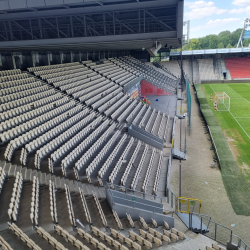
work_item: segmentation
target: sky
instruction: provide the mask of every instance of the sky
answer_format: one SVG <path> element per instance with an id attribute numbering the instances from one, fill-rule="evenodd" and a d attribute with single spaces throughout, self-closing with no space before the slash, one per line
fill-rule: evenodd
<path id="1" fill-rule="evenodd" d="M 202 1 L 185 0 L 185 6 L 184 19 L 185 21 L 190 20 L 190 38 L 196 38 L 203 37 L 210 34 L 218 34 L 222 31 L 227 30 L 233 31 L 239 28 L 243 28 L 245 19 L 250 17 L 250 0 L 226 0 L 206 1 L 200 0 Z"/>

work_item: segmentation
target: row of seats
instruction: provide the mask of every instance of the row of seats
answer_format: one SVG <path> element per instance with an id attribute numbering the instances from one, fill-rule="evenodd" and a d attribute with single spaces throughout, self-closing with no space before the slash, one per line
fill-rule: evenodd
<path id="1" fill-rule="evenodd" d="M 82 243 L 82 242 L 78 240 L 72 235 L 65 230 L 61 227 L 59 225 L 55 225 L 55 231 L 60 235 L 67 241 L 71 243 L 74 246 L 78 248 L 76 249 L 83 250 L 91 250 L 86 246 Z"/>
<path id="2" fill-rule="evenodd" d="M 62 98 L 62 94 L 61 93 L 57 93 L 57 94 L 52 95 L 33 102 L 28 104 L 21 105 L 17 107 L 14 107 L 14 108 L 7 111 L 2 111 L 4 112 L 0 113 L 0 122 L 2 122 L 6 120 L 8 120 L 15 117 L 17 118 L 18 116 L 22 114 L 33 110 L 50 103 L 58 100 Z"/>
<path id="3" fill-rule="evenodd" d="M 0 96 L 4 96 L 13 94 L 14 93 L 23 91 L 28 90 L 33 88 L 37 88 L 43 86 L 45 86 L 43 85 L 45 84 L 40 81 L 35 81 L 33 82 L 17 86 L 1 89 L 0 90 Z"/>
<path id="4" fill-rule="evenodd" d="M 58 222 L 57 210 L 56 201 L 56 192 L 55 183 L 50 180 L 49 181 L 49 186 L 50 202 L 50 212 L 53 222 L 57 224 Z"/>
<path id="5" fill-rule="evenodd" d="M 46 105 L 41 107 L 18 115 L 5 121 L 0 123 L 0 132 L 2 132 L 10 129 L 28 121 L 33 119 L 46 113 L 55 108 L 55 104 L 56 106 L 60 106 L 68 102 L 68 98 L 66 97 L 63 98 L 56 101 L 58 102 L 52 103 L 46 104 Z M 13 116 L 12 111 L 11 109 L 8 113 Z"/>
<path id="6" fill-rule="evenodd" d="M 152 110 L 152 113 L 154 113 L 154 109 L 153 109 L 150 107 L 148 107 L 146 112 L 140 122 L 138 126 L 138 127 L 142 128 L 140 127 L 144 126 L 144 124 L 146 120 L 149 115 L 151 110 Z"/>
<path id="7" fill-rule="evenodd" d="M 134 107 L 137 102 L 137 101 L 132 98 L 130 98 L 125 102 L 117 109 L 116 110 L 115 112 L 111 114 L 112 119 L 113 119 L 117 118 L 118 123 L 119 122 L 120 122 L 127 116 L 129 111 Z M 124 112 L 123 110 L 126 108 L 126 109 Z M 117 117 L 119 115 L 118 119 Z"/>
<path id="8" fill-rule="evenodd" d="M 114 91 L 108 94 L 104 97 L 100 99 L 95 101 L 95 102 L 91 104 L 91 107 L 94 109 L 98 109 L 101 113 L 104 109 L 105 111 L 105 106 L 102 105 L 105 105 L 106 103 L 106 107 L 110 106 L 111 104 L 123 96 L 122 92 L 121 94 L 122 89 L 121 87 L 115 88 L 118 86 L 114 86 Z M 99 110 L 100 105 L 103 108 Z"/>
<path id="9" fill-rule="evenodd" d="M 92 191 L 94 199 L 96 205 L 100 216 L 103 224 L 105 226 L 103 227 L 108 227 L 108 224 L 104 213 L 99 200 L 94 192 L 95 191 Z"/>
<path id="10" fill-rule="evenodd" d="M 165 235 L 171 239 L 173 241 L 177 242 L 179 240 L 184 240 L 186 237 L 184 233 L 183 235 L 183 233 L 179 231 L 174 228 L 170 228 L 172 229 L 169 231 L 164 229 L 163 231 L 164 235 Z"/>
<path id="11" fill-rule="evenodd" d="M 152 122 L 155 115 L 156 110 L 154 108 L 153 110 L 146 125 L 145 128 L 146 131 L 150 132 L 149 130 L 149 126 L 150 127 Z"/>
<path id="12" fill-rule="evenodd" d="M 145 230 L 149 230 L 149 227 L 143 217 L 139 216 L 139 220 L 142 226 Z"/>
<path id="13" fill-rule="evenodd" d="M 61 165 L 65 168 L 66 168 L 79 157 L 80 157 L 89 145 L 95 141 L 98 136 L 102 136 L 101 135 L 107 128 L 109 124 L 109 120 L 106 119 L 106 120 L 101 123 L 97 128 L 96 126 L 92 133 L 91 133 L 84 139 L 85 140 L 81 139 L 81 143 L 73 150 L 62 160 Z"/>
<path id="14" fill-rule="evenodd" d="M 141 102 L 136 103 L 138 104 L 132 109 L 134 110 L 131 110 L 129 115 L 126 119 L 126 122 L 130 123 L 136 114 L 140 115 L 139 114 L 144 107 L 146 107 L 144 104 L 143 108 Z"/>
<path id="15" fill-rule="evenodd" d="M 28 78 L 30 76 L 26 73 L 22 73 L 18 74 L 5 76 L 0 76 L 0 83 L 5 82 L 17 80 Z M 1 72 L 6 72 L 4 71 L 0 71 Z"/>
<path id="16" fill-rule="evenodd" d="M 21 98 L 16 100 L 10 101 L 6 103 L 0 104 L 0 111 L 1 113 L 5 111 L 10 111 L 8 110 L 13 109 L 24 105 L 29 103 L 29 104 L 33 105 L 31 104 L 36 101 L 53 95 L 56 94 L 55 90 L 53 89 L 49 89 L 49 90 L 42 92 L 38 93 L 34 93 L 33 95 Z"/>
<path id="17" fill-rule="evenodd" d="M 84 211 L 85 213 L 86 219 L 89 224 L 92 224 L 92 221 L 89 211 L 85 197 L 82 189 L 79 187 L 79 191 L 81 199 L 83 206 Z"/>
<path id="18" fill-rule="evenodd" d="M 52 236 L 41 227 L 37 227 L 36 225 L 36 230 L 39 235 L 43 238 L 56 249 L 59 250 L 69 250 L 66 248 Z"/>
<path id="19" fill-rule="evenodd" d="M 6 160 L 10 161 L 12 157 L 14 150 L 19 147 L 25 144 L 32 139 L 33 139 L 42 134 L 46 131 L 66 120 L 69 116 L 74 114 L 80 111 L 81 106 L 72 107 L 76 104 L 73 101 L 68 103 L 34 119 L 18 126 L 8 131 L 4 132 L 1 136 L 2 142 L 8 141 L 13 138 L 16 137 L 16 138 L 10 141 L 6 148 L 4 155 Z M 25 155 L 21 154 L 20 158 L 22 159 L 22 162 L 26 162 Z"/>
<path id="20" fill-rule="evenodd" d="M 96 116 L 94 112 L 89 113 L 88 115 L 89 111 L 86 107 L 84 110 L 77 114 L 68 121 L 72 122 L 70 127 L 66 129 L 63 133 L 60 134 L 55 138 L 46 143 L 45 146 L 44 142 L 42 143 L 44 146 L 41 147 L 36 151 L 35 158 L 35 164 L 36 168 L 40 169 L 40 165 L 41 159 L 45 157 L 48 154 L 55 151 L 56 148 L 69 140 L 72 136 L 76 134 L 83 129 L 90 120 Z M 52 173 L 53 171 L 53 167 L 51 171 Z M 85 115 L 88 114 L 87 116 Z"/>
<path id="21" fill-rule="evenodd" d="M 12 70 L 8 70 L 0 71 L 0 76 L 6 76 L 10 75 L 21 74 L 21 70 L 19 69 L 14 69 Z"/>
<path id="22" fill-rule="evenodd" d="M 75 169 L 79 170 L 78 171 L 83 168 L 84 164 L 91 158 L 96 151 L 100 149 L 100 148 L 103 143 L 107 138 L 115 129 L 117 125 L 118 124 L 113 123 L 102 135 L 92 146 L 88 149 L 76 163 L 75 165 Z"/>
<path id="23" fill-rule="evenodd" d="M 52 153 L 49 159 L 49 164 L 51 172 L 54 172 L 52 171 L 53 167 L 53 163 L 57 162 L 58 161 L 64 157 L 65 160 L 65 155 L 70 151 L 74 151 L 76 146 L 81 142 L 83 141 L 86 136 L 87 135 L 92 131 L 96 129 L 96 126 L 100 124 L 102 122 L 103 118 L 104 117 L 98 116 L 97 118 L 95 114 L 92 115 L 94 116 L 89 117 L 89 121 L 91 121 L 88 125 L 78 132 L 73 137 Z M 66 177 L 66 171 L 65 166 L 69 166 L 61 164 L 61 165 L 63 172 L 63 173 Z M 88 135 L 91 136 L 91 135 L 92 134 Z M 71 156 L 74 157 L 74 155 Z M 94 117 L 94 121 L 93 119 Z"/>
<path id="24" fill-rule="evenodd" d="M 162 246 L 163 242 L 162 244 L 163 241 L 167 243 L 168 245 L 171 241 L 167 236 L 163 235 L 162 235 L 156 231 L 155 231 L 158 237 L 157 237 L 150 233 L 153 231 L 151 231 L 147 232 L 141 229 L 139 229 L 140 236 L 152 243 L 155 243 L 157 247 L 158 247 Z"/>
<path id="25" fill-rule="evenodd" d="M 131 137 L 126 147 L 116 164 L 109 177 L 109 182 L 113 184 L 118 173 L 119 172 L 123 162 L 124 162 L 135 140 L 133 137 Z"/>
<path id="26" fill-rule="evenodd" d="M 112 210 L 113 215 L 119 229 L 122 230 L 123 230 L 123 226 L 119 217 L 116 211 Z"/>
<path id="27" fill-rule="evenodd" d="M 138 166 L 135 174 L 131 184 L 131 189 L 135 190 L 138 182 L 141 171 L 143 167 L 146 156 L 148 152 L 148 145 L 146 145 L 143 152 L 142 156 L 140 160 L 140 162 Z"/>
<path id="28" fill-rule="evenodd" d="M 161 176 L 161 171 L 163 159 L 163 152 L 160 152 L 160 155 L 157 168 L 156 175 L 153 188 L 153 192 L 156 196 L 157 195 L 158 187 Z"/>
<path id="29" fill-rule="evenodd" d="M 59 87 L 59 88 L 64 86 L 78 81 L 83 80 L 87 78 L 87 75 L 83 75 L 82 72 L 78 72 L 80 73 L 76 73 L 73 75 L 66 75 L 53 78 L 47 79 L 47 82 L 54 85 L 55 88 Z"/>
<path id="30" fill-rule="evenodd" d="M 156 129 L 157 125 L 159 122 L 160 117 L 164 118 L 163 117 L 163 113 L 161 117 L 161 113 L 162 112 L 158 111 L 155 119 L 154 122 L 151 132 L 152 134 L 156 135 Z M 158 131 L 157 132 L 158 134 Z"/>
<path id="31" fill-rule="evenodd" d="M 40 76 L 41 77 L 45 75 L 53 74 L 54 73 L 61 72 L 73 69 L 77 69 L 81 68 L 82 70 L 83 66 L 84 65 L 79 64 L 73 65 L 57 68 L 55 69 L 49 69 L 37 71 L 32 72 L 37 76 Z"/>
<path id="32" fill-rule="evenodd" d="M 0 246 L 2 250 L 13 250 L 13 248 L 7 243 L 9 242 L 6 242 L 4 238 L 1 236 L 0 237 Z"/>
<path id="33" fill-rule="evenodd" d="M 122 244 L 126 244 L 129 248 L 133 248 L 139 250 L 141 250 L 141 246 L 137 243 L 129 238 L 125 236 L 121 233 L 117 231 L 116 230 L 111 228 L 111 234 L 113 238 L 118 239 L 121 243 Z"/>
<path id="34" fill-rule="evenodd" d="M 31 221 L 33 224 L 38 225 L 38 221 L 39 205 L 39 179 L 35 176 L 33 176 L 32 192 L 31 203 L 31 211 L 30 215 Z"/>
<path id="35" fill-rule="evenodd" d="M 96 238 L 92 237 L 92 235 L 86 232 L 80 228 L 77 228 L 77 233 L 88 242 L 92 244 L 95 248 L 102 250 L 110 250 L 110 248 L 109 248 L 104 244 L 98 241 Z M 98 230 L 98 229 L 92 226 L 93 233 L 94 232 Z M 99 230 L 99 231 L 101 235 L 105 235 L 105 233 L 103 233 L 103 232 Z M 87 247 L 86 249 L 88 249 Z"/>
<path id="36" fill-rule="evenodd" d="M 34 241 L 27 236 L 27 234 L 26 234 L 19 228 L 18 227 L 15 223 L 9 223 L 8 221 L 9 229 L 14 232 L 16 236 L 20 238 L 28 247 L 34 250 L 42 250 Z M 64 250 L 66 249 L 61 249 Z M 59 248 L 58 250 L 60 250 Z"/>
<path id="37" fill-rule="evenodd" d="M 6 177 L 6 175 L 3 168 L 1 166 L 0 169 L 0 194 Z"/>
<path id="38" fill-rule="evenodd" d="M 84 68 L 78 68 L 76 69 L 71 69 L 69 70 L 56 73 L 46 74 L 48 75 L 42 75 L 41 78 L 42 80 L 46 80 L 47 81 L 48 79 L 60 77 L 68 75 L 75 76 L 76 73 L 82 73 L 83 69 Z"/>
<path id="39" fill-rule="evenodd" d="M 135 226 L 131 216 L 129 216 L 131 215 L 126 213 L 127 219 L 131 227 L 131 228 L 135 228 Z"/>
<path id="40" fill-rule="evenodd" d="M 223 247 L 220 247 L 219 245 L 212 243 L 212 247 L 206 246 L 206 250 L 227 250 Z M 203 249 L 198 249 L 201 250 Z"/>
<path id="41" fill-rule="evenodd" d="M 127 136 L 128 135 L 124 134 L 121 139 L 115 147 L 111 154 L 109 156 L 106 160 L 105 162 L 98 172 L 98 176 L 101 178 L 103 178 L 106 172 L 115 158 L 123 144 L 127 138 Z"/>
<path id="42" fill-rule="evenodd" d="M 24 85 L 22 84 L 27 84 L 32 83 L 38 81 L 39 81 L 39 80 L 33 77 L 28 77 L 26 78 L 21 79 L 17 80 L 13 80 L 4 82 L 1 82 L 0 85 L 1 89 L 9 88 Z"/>
<path id="43" fill-rule="evenodd" d="M 9 102 L 22 98 L 27 97 L 29 96 L 37 93 L 46 91 L 50 89 L 50 87 L 45 85 L 41 85 L 40 87 L 32 88 L 28 90 L 24 90 L 17 93 L 15 93 L 3 96 L 0 97 L 0 102 L 1 104 Z"/>
<path id="44" fill-rule="evenodd" d="M 120 131 L 116 131 L 114 135 L 111 138 L 105 145 L 102 149 L 94 159 L 89 165 L 86 169 L 86 172 L 88 180 L 91 184 L 91 175 L 95 169 L 102 160 L 107 153 L 113 146 L 116 141 L 116 140 L 121 133 Z"/>
<path id="45" fill-rule="evenodd" d="M 31 153 L 32 151 L 36 150 L 46 143 L 48 143 L 54 137 L 58 136 L 62 133 L 70 128 L 76 123 L 80 121 L 85 115 L 87 113 L 80 111 L 82 106 L 77 106 L 79 107 L 77 111 L 80 113 L 75 113 L 75 115 L 71 117 L 70 116 L 67 120 L 56 126 L 40 136 L 36 137 L 37 138 L 33 140 L 25 145 L 25 150 L 27 154 Z M 24 165 L 26 165 L 26 161 L 22 161 L 20 162 Z M 39 163 L 35 161 L 35 165 L 37 166 L 38 164 Z"/>
<path id="46" fill-rule="evenodd" d="M 124 96 L 117 101 L 117 102 L 110 104 L 110 108 L 109 106 L 107 110 L 106 109 L 104 113 L 106 116 L 110 116 L 119 106 L 125 102 L 127 102 L 125 101 L 129 98 L 127 96 L 123 95 Z M 100 111 L 101 108 L 102 110 L 102 105 L 99 109 L 98 107 L 98 111 Z"/>
<path id="47" fill-rule="evenodd" d="M 131 157 L 127 166 L 123 175 L 121 179 L 121 185 L 125 186 L 126 182 L 132 167 L 133 167 L 133 164 L 136 159 L 138 153 L 141 147 L 141 141 L 138 141 L 137 145 Z"/>
<path id="48" fill-rule="evenodd" d="M 17 221 L 17 218 L 19 207 L 21 195 L 23 184 L 23 178 L 21 173 L 17 171 L 14 185 L 10 202 L 9 206 L 8 213 L 10 220 L 15 221 Z"/>
<path id="49" fill-rule="evenodd" d="M 144 113 L 146 109 L 150 109 L 152 108 L 145 105 L 143 105 L 143 106 L 140 110 L 138 114 L 136 115 L 134 119 L 132 119 L 132 123 L 135 125 L 138 123 L 141 118 L 142 114 Z"/>
<path id="50" fill-rule="evenodd" d="M 68 185 L 64 184 L 65 188 L 66 197 L 68 209 L 69 214 L 69 218 L 72 225 L 74 228 L 76 225 L 76 221 L 75 219 L 73 207 L 70 193 L 70 189 L 69 189 Z"/>
<path id="51" fill-rule="evenodd" d="M 62 68 L 79 64 L 78 62 L 74 62 L 70 63 L 58 64 L 52 65 L 40 66 L 27 68 L 28 71 L 31 72 L 39 71 L 43 70 L 52 69 L 58 68 Z"/>
<path id="52" fill-rule="evenodd" d="M 115 249 L 120 250 L 128 250 L 128 248 L 112 238 L 112 237 L 106 234 L 102 231 L 97 228 L 92 226 L 92 230 L 95 236 L 99 237 L 103 240 L 105 240 L 109 245 L 110 243 L 110 245 L 115 247 Z M 111 230 L 111 236 L 112 234 L 112 228 Z M 100 249 L 102 249 L 101 247 Z"/>
<path id="53" fill-rule="evenodd" d="M 116 59 L 124 63 L 128 66 L 133 67 L 134 69 L 139 71 L 144 77 L 147 81 L 164 90 L 173 93 L 176 93 L 177 79 L 173 79 L 173 77 L 171 77 L 161 72 L 160 72 L 153 66 L 145 64 L 134 58 L 124 56 L 126 57 L 121 57 Z"/>
<path id="54" fill-rule="evenodd" d="M 129 231 L 129 235 L 132 240 L 138 242 L 139 245 L 144 246 L 148 249 L 151 249 L 153 247 L 151 242 L 150 242 L 139 235 L 133 232 L 134 231 Z"/>
<path id="55" fill-rule="evenodd" d="M 143 182 L 142 188 L 142 192 L 147 193 L 147 189 L 148 185 L 152 172 L 153 165 L 155 160 L 156 149 L 154 148 L 152 152 L 152 153 L 149 164 L 147 169 L 145 178 Z"/>
<path id="56" fill-rule="evenodd" d="M 157 135 L 158 137 L 162 137 L 160 136 L 163 135 L 163 138 L 166 139 L 167 133 L 166 133 L 167 131 L 169 119 L 169 116 L 165 114 L 163 114 L 162 117 L 161 121 Z M 166 119 L 166 125 L 164 129 L 163 123 L 164 125 L 164 119 Z"/>

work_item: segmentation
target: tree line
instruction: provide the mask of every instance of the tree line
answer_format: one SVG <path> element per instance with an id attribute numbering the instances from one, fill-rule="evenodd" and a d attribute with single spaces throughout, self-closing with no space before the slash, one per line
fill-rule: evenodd
<path id="1" fill-rule="evenodd" d="M 238 29 L 232 32 L 228 31 L 228 30 L 220 32 L 218 35 L 208 35 L 204 37 L 198 38 L 190 39 L 188 44 L 183 45 L 183 50 L 195 50 L 212 49 L 233 48 L 237 47 L 237 44 L 242 31 L 242 29 Z M 243 45 L 244 43 L 244 47 L 248 47 L 250 43 L 250 38 L 245 40 L 244 39 Z"/>

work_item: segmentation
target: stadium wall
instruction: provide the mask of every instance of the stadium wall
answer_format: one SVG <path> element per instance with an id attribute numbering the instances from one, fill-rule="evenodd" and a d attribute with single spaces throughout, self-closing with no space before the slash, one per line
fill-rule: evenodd
<path id="1" fill-rule="evenodd" d="M 162 96 L 162 95 L 164 96 L 171 95 L 170 93 L 158 88 L 155 86 L 154 86 L 145 80 L 142 80 L 141 83 L 141 94 L 142 96 L 153 95 L 157 95 Z"/>

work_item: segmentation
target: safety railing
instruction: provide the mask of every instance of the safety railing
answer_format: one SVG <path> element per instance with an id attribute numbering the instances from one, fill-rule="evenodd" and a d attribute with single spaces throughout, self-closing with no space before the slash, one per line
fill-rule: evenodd
<path id="1" fill-rule="evenodd" d="M 238 247 L 239 249 L 250 250 L 250 248 L 242 239 L 235 235 L 233 233 L 232 229 L 229 228 L 223 225 L 216 222 L 212 221 L 210 216 L 194 213 L 189 213 L 189 229 L 191 230 L 193 227 L 193 216 L 196 216 L 200 221 L 200 226 L 199 233 L 203 234 L 208 237 L 215 241 L 224 245 L 227 245 L 228 242 Z"/>

